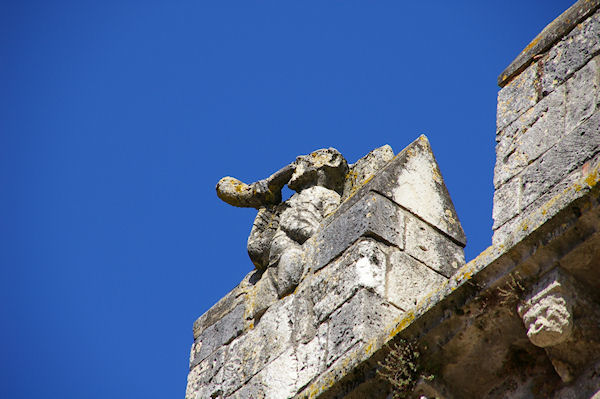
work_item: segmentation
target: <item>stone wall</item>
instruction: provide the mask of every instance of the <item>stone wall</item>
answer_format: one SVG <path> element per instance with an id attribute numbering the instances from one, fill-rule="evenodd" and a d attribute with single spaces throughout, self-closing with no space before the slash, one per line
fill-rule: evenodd
<path id="1" fill-rule="evenodd" d="M 537 48 L 538 52 L 531 52 L 529 47 L 524 51 L 526 58 L 519 56 L 515 62 L 521 66 L 510 65 L 499 80 L 502 87 L 498 95 L 496 146 L 496 165 L 494 173 L 494 184 L 495 188 L 493 214 L 494 243 L 500 243 L 508 239 L 510 235 L 530 232 L 540 221 L 532 227 L 526 217 L 559 194 L 597 164 L 600 145 L 600 12 L 595 1 L 580 2 L 552 24 L 533 41 L 531 47 L 540 42 L 546 43 L 546 47 Z M 559 37 L 556 33 L 559 29 L 565 36 Z M 520 68 L 522 72 L 509 73 Z"/>
<path id="2" fill-rule="evenodd" d="M 363 176 L 354 183 L 346 199 L 335 213 L 324 220 L 315 235 L 302 245 L 305 268 L 301 281 L 292 294 L 279 298 L 271 277 L 277 268 L 251 272 L 234 290 L 195 322 L 186 398 L 284 398 L 296 395 L 312 396 L 329 388 L 332 375 L 343 375 L 367 358 L 387 340 L 397 324 L 429 290 L 445 282 L 464 262 L 464 235 L 426 138 L 422 136 L 390 161 L 379 165 L 381 169 L 364 167 L 375 158 L 370 154 L 353 166 L 347 178 L 354 179 L 360 170 L 371 170 L 371 175 Z"/>

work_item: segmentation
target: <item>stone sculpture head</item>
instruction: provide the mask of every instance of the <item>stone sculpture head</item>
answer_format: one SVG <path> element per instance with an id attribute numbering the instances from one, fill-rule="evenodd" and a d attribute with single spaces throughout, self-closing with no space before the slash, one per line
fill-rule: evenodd
<path id="1" fill-rule="evenodd" d="M 316 186 L 320 186 L 338 192 L 341 196 L 343 189 L 344 182 L 348 169 L 348 165 L 345 159 L 340 152 L 333 148 L 316 150 L 308 155 L 298 156 L 294 164 L 294 171 L 288 183 L 288 187 L 293 190 L 299 192 L 304 189 Z"/>
<path id="2" fill-rule="evenodd" d="M 527 300 L 518 307 L 518 313 L 522 317 L 524 324 L 527 329 L 527 335 L 531 342 L 535 345 L 543 348 L 557 345 L 565 341 L 571 336 L 573 329 L 573 301 L 559 281 L 555 280 L 533 293 Z"/>

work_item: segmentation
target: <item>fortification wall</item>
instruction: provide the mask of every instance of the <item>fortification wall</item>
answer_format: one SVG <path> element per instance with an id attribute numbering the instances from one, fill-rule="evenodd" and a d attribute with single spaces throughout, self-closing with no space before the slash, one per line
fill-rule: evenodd
<path id="1" fill-rule="evenodd" d="M 507 240 L 514 241 L 527 234 L 554 215 L 548 208 L 543 217 L 531 218 L 532 214 L 554 198 L 559 197 L 575 182 L 597 168 L 600 145 L 600 14 L 597 1 L 584 1 L 576 4 L 546 28 L 500 76 L 499 83 L 502 87 L 498 94 L 496 145 L 496 164 L 494 174 L 495 191 L 493 212 L 494 228 L 493 243 L 500 243 Z M 552 208 L 560 209 L 575 197 L 561 198 L 561 203 Z"/>
<path id="2" fill-rule="evenodd" d="M 282 169 L 268 179 L 247 186 L 229 177 L 221 187 L 220 196 L 236 206 L 255 206 L 260 209 L 249 243 L 257 269 L 195 322 L 186 399 L 215 398 L 486 398 L 598 398 L 600 389 L 600 1 L 580 0 L 541 32 L 499 78 L 494 207 L 493 245 L 464 265 L 465 237 L 426 137 L 419 138 L 395 157 L 388 146 L 376 149 L 347 169 L 342 181 L 328 173 L 317 151 Z M 286 182 L 299 193 L 280 205 L 277 191 Z M 307 209 L 312 214 L 310 234 L 303 230 Z M 316 187 L 305 184 L 312 178 Z"/>

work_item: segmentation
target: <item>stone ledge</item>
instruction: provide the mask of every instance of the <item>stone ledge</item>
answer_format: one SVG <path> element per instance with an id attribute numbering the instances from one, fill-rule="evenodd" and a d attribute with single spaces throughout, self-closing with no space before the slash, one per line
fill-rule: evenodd
<path id="1" fill-rule="evenodd" d="M 600 7 L 600 0 L 579 0 L 543 29 L 501 74 L 498 78 L 498 85 L 503 88 L 512 79 L 523 71 L 533 61 L 534 57 L 548 50 L 551 46 L 568 33 L 579 23 Z"/>

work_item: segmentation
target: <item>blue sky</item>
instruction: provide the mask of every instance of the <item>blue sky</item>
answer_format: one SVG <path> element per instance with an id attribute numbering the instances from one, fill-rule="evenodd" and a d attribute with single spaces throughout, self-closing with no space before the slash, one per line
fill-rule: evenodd
<path id="1" fill-rule="evenodd" d="M 0 396 L 6 398 L 184 398 L 193 321 L 240 281 L 253 267 L 246 253 L 246 240 L 256 211 L 231 207 L 219 201 L 213 187 L 226 174 L 248 182 L 263 178 L 301 155 L 323 147 L 337 147 L 351 163 L 373 148 L 389 143 L 396 153 L 422 133 L 428 136 L 468 239 L 468 261 L 490 244 L 495 134 L 496 77 L 545 25 L 571 5 L 571 1 L 505 0 L 501 2 L 465 1 L 402 2 L 398 1 L 99 1 L 5 1 L 0 8 L 0 185 L 0 320 Z"/>

